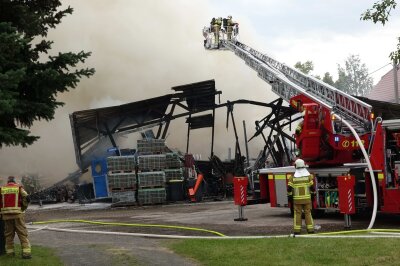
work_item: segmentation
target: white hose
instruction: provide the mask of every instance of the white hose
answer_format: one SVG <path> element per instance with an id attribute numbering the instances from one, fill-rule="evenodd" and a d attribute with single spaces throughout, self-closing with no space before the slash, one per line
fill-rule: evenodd
<path id="1" fill-rule="evenodd" d="M 111 231 L 103 231 L 83 230 L 65 229 L 48 227 L 42 229 L 50 231 L 67 232 L 74 233 L 101 234 L 108 235 L 131 236 L 143 237 L 156 238 L 179 239 L 250 239 L 273 238 L 279 238 L 288 237 L 288 235 L 265 236 L 230 236 L 232 237 L 224 236 L 225 237 L 217 236 L 195 236 L 173 235 L 150 234 L 138 233 L 119 232 Z"/>
<path id="2" fill-rule="evenodd" d="M 295 239 L 296 238 L 337 238 L 400 238 L 400 235 L 320 235 L 316 234 L 318 235 L 296 235 Z"/>
<path id="3" fill-rule="evenodd" d="M 378 234 L 387 235 L 400 236 L 400 233 L 388 232 L 371 232 L 371 234 Z"/>
<path id="4" fill-rule="evenodd" d="M 373 191 L 373 210 L 371 220 L 369 225 L 367 229 L 372 229 L 373 226 L 376 218 L 377 208 L 377 190 L 376 186 L 374 173 L 367 153 L 362 142 L 357 133 L 351 125 L 345 120 L 341 118 L 337 115 L 335 114 L 351 131 L 356 139 L 361 150 L 367 163 L 370 174 Z"/>
<path id="5" fill-rule="evenodd" d="M 27 232 L 30 233 L 43 230 L 49 227 L 47 226 L 46 226 L 39 228 L 34 228 L 36 229 L 32 228 L 30 229 L 35 229 Z"/>
<path id="6" fill-rule="evenodd" d="M 222 237 L 218 236 L 194 236 L 172 235 L 149 234 L 139 233 L 118 232 L 110 231 L 102 231 L 84 230 L 64 229 L 58 228 L 44 227 L 38 229 L 43 230 L 62 232 L 75 233 L 83 234 L 81 233 L 93 234 L 114 235 L 123 236 L 127 236 L 144 237 L 153 238 L 176 239 L 210 239 L 215 240 L 238 239 L 260 239 L 283 238 L 340 238 L 400 238 L 400 234 L 393 234 L 393 233 L 385 235 L 386 234 L 374 235 L 321 235 L 317 234 L 299 235 L 294 236 L 292 235 L 281 235 L 259 236 L 226 236 Z"/>

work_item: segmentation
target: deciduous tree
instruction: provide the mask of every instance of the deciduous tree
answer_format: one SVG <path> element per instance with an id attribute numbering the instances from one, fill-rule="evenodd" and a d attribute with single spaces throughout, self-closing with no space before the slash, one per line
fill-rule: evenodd
<path id="1" fill-rule="evenodd" d="M 329 72 L 326 72 L 324 75 L 323 79 L 321 80 L 324 82 L 330 85 L 334 86 L 335 82 L 333 81 L 333 77 L 331 76 Z"/>
<path id="2" fill-rule="evenodd" d="M 313 62 L 311 61 L 306 61 L 305 63 L 301 63 L 299 60 L 295 65 L 294 67 L 302 72 L 306 74 L 309 74 L 314 68 Z"/>
<path id="3" fill-rule="evenodd" d="M 382 1 L 375 2 L 372 7 L 371 9 L 367 9 L 367 11 L 362 14 L 361 17 L 362 20 L 372 20 L 375 24 L 380 22 L 383 26 L 388 22 L 391 11 L 395 9 L 397 4 L 395 0 L 380 0 Z M 399 36 L 397 47 L 395 51 L 391 52 L 389 56 L 392 61 L 396 64 L 400 64 L 400 38 Z"/>
<path id="4" fill-rule="evenodd" d="M 368 74 L 368 70 L 365 64 L 361 62 L 361 61 L 358 55 L 350 55 L 346 61 L 344 68 L 338 65 L 338 79 L 335 83 L 335 87 L 347 93 L 352 95 L 361 96 L 365 95 L 369 93 L 373 86 L 373 80 Z"/>

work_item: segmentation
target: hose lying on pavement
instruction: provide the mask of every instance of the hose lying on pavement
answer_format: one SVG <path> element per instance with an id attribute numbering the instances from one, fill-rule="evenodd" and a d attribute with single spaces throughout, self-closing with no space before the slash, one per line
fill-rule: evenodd
<path id="1" fill-rule="evenodd" d="M 169 225 L 125 223 L 92 221 L 84 220 L 50 220 L 48 221 L 32 222 L 31 225 L 37 225 L 55 223 L 65 223 L 69 222 L 76 223 L 83 223 L 101 225 L 126 226 L 141 227 L 152 227 L 189 230 L 212 233 L 218 236 L 195 236 L 173 235 L 152 234 L 106 231 L 84 230 L 80 230 L 56 228 L 52 228 L 47 225 L 41 228 L 33 227 L 29 229 L 38 229 L 31 232 L 42 230 L 76 233 L 101 234 L 108 235 L 133 236 L 156 238 L 183 239 L 251 239 L 274 238 L 283 238 L 292 236 L 294 235 L 277 235 L 245 236 L 227 236 L 221 233 L 215 231 L 198 228 Z M 354 230 L 313 234 L 300 235 L 296 235 L 295 238 L 400 238 L 400 229 L 367 229 L 363 230 Z M 372 233 L 375 235 L 366 235 L 363 233 Z M 357 234 L 355 235 L 347 235 L 349 234 Z M 382 235 L 378 235 L 379 232 Z"/>
<path id="2" fill-rule="evenodd" d="M 86 234 L 84 233 L 91 234 L 116 235 L 121 236 L 126 236 L 145 237 L 152 238 L 175 239 L 211 239 L 215 240 L 240 239 L 260 239 L 283 238 L 287 238 L 291 236 L 287 235 L 281 235 L 247 236 L 195 236 L 173 235 L 150 234 L 138 233 L 117 232 L 111 231 L 103 231 L 83 230 L 65 229 L 57 228 L 45 227 L 40 230 L 45 230 L 52 231 L 73 233 Z M 400 234 L 378 235 L 334 235 L 312 234 L 307 234 L 305 235 L 296 235 L 295 239 L 296 238 L 400 238 Z"/>
<path id="3" fill-rule="evenodd" d="M 43 224 L 58 223 L 68 222 L 75 223 L 83 223 L 101 225 L 123 226 L 140 227 L 150 227 L 159 228 L 178 229 L 195 231 L 199 231 L 214 234 L 219 236 L 220 237 L 225 237 L 225 235 L 221 233 L 214 231 L 200 228 L 181 226 L 170 225 L 150 224 L 127 223 L 111 222 L 90 221 L 88 220 L 48 220 L 50 221 L 45 221 L 33 222 L 30 224 L 35 225 Z"/>

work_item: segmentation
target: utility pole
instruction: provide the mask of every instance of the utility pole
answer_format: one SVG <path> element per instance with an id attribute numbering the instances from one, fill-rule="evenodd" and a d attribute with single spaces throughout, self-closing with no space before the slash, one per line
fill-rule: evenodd
<path id="1" fill-rule="evenodd" d="M 399 103 L 398 83 L 397 74 L 398 71 L 396 62 L 394 59 L 393 63 L 393 67 L 394 83 L 395 103 Z"/>

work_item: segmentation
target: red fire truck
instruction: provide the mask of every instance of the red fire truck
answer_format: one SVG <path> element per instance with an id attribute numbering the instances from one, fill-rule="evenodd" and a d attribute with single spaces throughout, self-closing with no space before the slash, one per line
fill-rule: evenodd
<path id="1" fill-rule="evenodd" d="M 302 116 L 299 128 L 293 139 L 295 143 L 297 155 L 306 161 L 310 167 L 309 172 L 314 176 L 316 195 L 313 200 L 314 211 L 322 213 L 328 210 L 339 211 L 345 215 L 346 225 L 350 223 L 350 214 L 372 210 L 374 214 L 377 210 L 387 213 L 400 213 L 400 182 L 399 178 L 400 158 L 400 118 L 399 105 L 376 101 L 365 98 L 351 96 L 309 75 L 303 73 L 294 68 L 284 64 L 238 41 L 237 29 L 231 39 L 227 40 L 223 29 L 218 33 L 212 32 L 209 28 L 205 27 L 202 32 L 205 38 L 204 45 L 206 49 L 223 49 L 232 51 L 250 67 L 256 71 L 259 77 L 272 86 L 272 91 L 284 100 Z M 295 169 L 288 162 L 287 166 L 259 169 L 260 197 L 270 203 L 271 207 L 289 207 L 286 193 L 288 177 L 293 174 Z M 220 34 L 219 43 L 215 43 L 215 34 Z M 294 150 L 291 150 L 292 158 L 295 159 Z M 380 115 L 374 118 L 374 113 Z"/>

